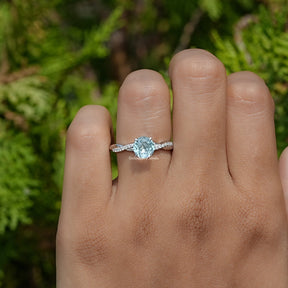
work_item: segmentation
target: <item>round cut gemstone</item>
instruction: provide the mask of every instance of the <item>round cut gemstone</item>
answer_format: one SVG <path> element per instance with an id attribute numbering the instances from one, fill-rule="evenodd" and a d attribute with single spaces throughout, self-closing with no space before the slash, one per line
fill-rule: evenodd
<path id="1" fill-rule="evenodd" d="M 150 137 L 143 136 L 142 137 L 136 138 L 134 143 L 133 144 L 133 150 L 135 154 L 138 158 L 145 159 L 151 157 L 155 150 L 155 144 Z"/>

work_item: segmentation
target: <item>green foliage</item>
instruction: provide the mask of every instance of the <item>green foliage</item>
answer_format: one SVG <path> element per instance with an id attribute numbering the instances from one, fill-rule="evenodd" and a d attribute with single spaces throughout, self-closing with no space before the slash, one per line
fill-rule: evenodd
<path id="1" fill-rule="evenodd" d="M 74 49 L 69 48 L 71 44 L 60 40 L 62 34 L 58 35 L 58 28 L 51 30 L 51 39 L 46 43 L 47 47 L 43 47 L 49 56 L 43 62 L 42 73 L 50 77 L 54 77 L 59 74 L 58 78 L 62 76 L 64 72 L 69 71 L 94 58 L 104 58 L 110 53 L 106 44 L 113 32 L 121 26 L 120 16 L 123 12 L 121 8 L 116 8 L 111 14 L 110 16 L 103 24 L 98 27 L 87 29 L 87 31 L 81 31 L 81 29 L 72 29 L 72 39 L 74 46 L 79 46 Z M 55 37 L 57 37 L 63 46 L 59 45 L 55 50 Z M 61 61 L 57 58 L 61 56 Z M 58 57 L 54 54 L 58 53 Z M 64 37 L 68 35 L 63 34 Z"/>
<path id="2" fill-rule="evenodd" d="M 252 70 L 265 79 L 276 102 L 276 128 L 279 152 L 287 145 L 288 109 L 287 105 L 288 43 L 286 0 L 271 0 L 260 6 L 257 0 L 220 1 L 216 0 L 192 1 L 180 0 L 176 1 L 148 0 L 141 1 L 123 0 L 50 0 L 1 0 L 0 5 L 0 213 L 0 287 L 55 287 L 55 277 L 55 234 L 61 202 L 65 141 L 67 128 L 80 107 L 89 104 L 101 104 L 110 111 L 115 133 L 117 108 L 117 95 L 120 83 L 130 71 L 140 68 L 150 68 L 160 71 L 168 82 L 167 71 L 169 60 L 176 51 L 191 47 L 205 48 L 215 53 L 223 61 L 229 73 L 241 70 Z M 112 176 L 117 177 L 116 156 L 112 155 Z"/>
<path id="3" fill-rule="evenodd" d="M 0 235 L 4 232 L 6 228 L 15 229 L 19 222 L 26 223 L 30 223 L 31 218 L 27 215 L 27 210 L 32 204 L 31 199 L 31 195 L 35 194 L 37 190 L 38 182 L 33 176 L 33 168 L 35 164 L 35 156 L 31 148 L 31 144 L 28 138 L 22 133 L 15 133 L 8 131 L 5 133 L 0 133 L 0 157 L 2 165 L 0 167 Z M 3 121 L 0 122 L 0 127 L 4 129 Z"/>
<path id="4" fill-rule="evenodd" d="M 7 84 L 0 87 L 0 101 L 6 105 L 0 108 L 0 112 L 4 113 L 7 108 L 11 108 L 15 112 L 24 117 L 28 121 L 39 121 L 48 112 L 50 104 L 49 101 L 49 93 L 43 87 L 43 82 L 40 77 L 26 77 Z"/>
<path id="5" fill-rule="evenodd" d="M 54 254 L 53 250 L 56 228 L 60 206 L 64 163 L 65 134 L 68 126 L 81 106 L 99 101 L 99 84 L 91 63 L 107 57 L 109 53 L 108 42 L 113 32 L 121 27 L 122 7 L 116 7 L 107 18 L 96 25 L 83 28 L 73 27 L 60 18 L 59 1 L 27 1 L 0 2 L 0 17 L 1 21 L 0 34 L 0 195 L 0 244 L 1 248 L 0 259 L 0 287 L 32 287 L 53 287 L 55 273 Z M 117 85 L 108 83 L 100 88 L 108 98 L 116 94 Z M 117 170 L 114 159 L 113 171 Z M 37 271 L 37 275 L 31 275 L 32 271 Z M 46 247 L 49 242 L 48 248 L 43 250 L 42 246 Z"/>
<path id="6" fill-rule="evenodd" d="M 222 4 L 220 0 L 202 0 L 200 3 L 201 6 L 203 10 L 207 11 L 207 12 L 211 19 L 215 20 L 220 18 L 219 17 L 221 16 L 222 12 Z"/>

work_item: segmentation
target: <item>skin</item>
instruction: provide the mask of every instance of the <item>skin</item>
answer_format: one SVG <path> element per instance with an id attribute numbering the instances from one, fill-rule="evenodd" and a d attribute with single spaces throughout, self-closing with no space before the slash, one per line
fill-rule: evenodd
<path id="1" fill-rule="evenodd" d="M 223 64 L 214 56 L 203 50 L 193 49 L 183 51 L 174 56 L 170 64 L 169 73 L 173 88 L 173 125 L 171 119 L 168 87 L 160 74 L 150 70 L 141 70 L 131 73 L 124 82 L 119 92 L 116 143 L 131 143 L 138 136 L 151 136 L 155 142 L 168 141 L 173 133 L 174 151 L 156 151 L 152 160 L 131 160 L 132 152 L 118 152 L 119 176 L 112 184 L 109 147 L 111 143 L 111 119 L 108 111 L 102 106 L 88 106 L 81 108 L 68 130 L 62 207 L 57 234 L 57 287 L 146 288 L 185 287 L 202 288 L 288 288 L 288 228 L 284 196 L 288 193 L 288 150 L 284 151 L 279 162 L 277 156 L 274 123 L 274 104 L 267 87 L 262 79 L 250 72 L 237 72 L 227 77 Z"/>

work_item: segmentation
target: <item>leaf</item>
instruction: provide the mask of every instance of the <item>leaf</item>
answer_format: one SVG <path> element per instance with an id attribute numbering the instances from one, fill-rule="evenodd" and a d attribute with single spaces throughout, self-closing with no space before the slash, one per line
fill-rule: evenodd
<path id="1" fill-rule="evenodd" d="M 203 11 L 206 11 L 211 19 L 214 20 L 215 20 L 219 19 L 222 14 L 222 4 L 220 0 L 201 0 L 200 3 L 201 8 L 202 6 Z"/>

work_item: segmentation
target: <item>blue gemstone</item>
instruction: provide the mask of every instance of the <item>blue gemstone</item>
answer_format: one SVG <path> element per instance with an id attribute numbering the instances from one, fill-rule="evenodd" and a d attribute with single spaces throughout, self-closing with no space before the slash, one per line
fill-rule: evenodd
<path id="1" fill-rule="evenodd" d="M 155 150 L 155 144 L 152 140 L 151 138 L 144 136 L 137 138 L 133 144 L 133 150 L 135 154 L 138 158 L 145 159 L 151 157 Z"/>

